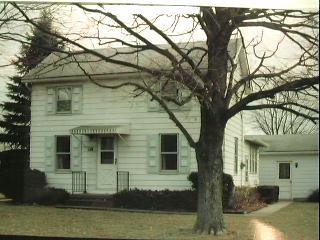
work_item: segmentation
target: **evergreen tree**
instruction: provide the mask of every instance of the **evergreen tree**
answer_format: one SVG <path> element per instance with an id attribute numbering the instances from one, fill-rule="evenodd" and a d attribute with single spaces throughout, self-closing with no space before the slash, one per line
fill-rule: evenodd
<path id="1" fill-rule="evenodd" d="M 10 147 L 10 150 L 0 153 L 0 160 L 2 159 L 1 168 L 4 164 L 8 167 L 20 168 L 21 167 L 29 167 L 30 135 L 30 125 L 31 113 L 30 109 L 31 103 L 31 84 L 26 84 L 21 82 L 21 77 L 28 73 L 32 69 L 35 67 L 54 50 L 60 49 L 64 46 L 57 39 L 51 35 L 43 33 L 39 29 L 34 27 L 31 32 L 27 37 L 29 44 L 23 44 L 21 47 L 20 53 L 14 63 L 19 74 L 19 76 L 12 77 L 7 85 L 8 92 L 7 96 L 9 100 L 0 104 L 3 114 L 3 120 L 0 121 L 0 128 L 4 128 L 4 133 L 0 133 L 0 142 L 4 143 Z M 42 28 L 54 33 L 51 14 L 47 11 L 43 11 L 37 24 Z"/>

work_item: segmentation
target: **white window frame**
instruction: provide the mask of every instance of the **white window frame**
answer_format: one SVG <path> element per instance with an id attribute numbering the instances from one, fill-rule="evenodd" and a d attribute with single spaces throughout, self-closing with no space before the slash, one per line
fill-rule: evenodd
<path id="1" fill-rule="evenodd" d="M 59 87 L 56 87 L 55 92 L 55 110 L 56 114 L 68 114 L 72 113 L 72 95 L 73 87 L 71 86 L 63 86 Z M 70 110 L 66 111 L 58 111 L 58 93 L 60 89 L 70 89 Z"/>
<path id="2" fill-rule="evenodd" d="M 179 170 L 179 134 L 173 133 L 170 133 L 166 134 L 160 134 L 160 171 L 165 172 L 178 172 Z M 161 145 L 162 147 L 162 136 L 166 136 L 168 135 L 175 135 L 177 138 L 177 147 L 176 152 L 162 152 Z M 163 155 L 176 155 L 177 157 L 177 169 L 163 169 L 163 165 L 162 158 Z"/>
<path id="3" fill-rule="evenodd" d="M 71 136 L 69 135 L 59 135 L 55 136 L 55 165 L 56 171 L 69 171 L 71 170 Z M 69 137 L 69 152 L 58 152 L 57 146 L 58 146 L 57 142 L 59 137 Z M 68 168 L 58 168 L 58 155 L 69 155 L 69 165 L 70 167 Z"/>
<path id="4" fill-rule="evenodd" d="M 111 165 L 115 165 L 116 163 L 116 140 L 115 136 L 102 136 L 104 137 L 100 137 L 100 153 L 99 151 L 100 157 L 100 164 L 104 165 L 106 164 Z M 103 163 L 101 162 L 102 158 L 101 157 L 101 153 L 103 153 L 104 152 L 113 152 L 113 163 Z M 102 149 L 102 145 L 101 143 L 103 138 L 112 138 L 113 140 L 113 148 L 112 150 L 108 149 Z"/>

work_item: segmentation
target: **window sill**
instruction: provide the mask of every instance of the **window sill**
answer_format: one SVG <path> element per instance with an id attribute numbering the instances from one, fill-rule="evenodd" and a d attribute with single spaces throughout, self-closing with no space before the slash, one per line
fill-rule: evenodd
<path id="1" fill-rule="evenodd" d="M 159 174 L 162 175 L 178 175 L 179 173 L 179 171 L 177 170 L 160 170 Z"/>
<path id="2" fill-rule="evenodd" d="M 72 173 L 71 169 L 58 169 L 54 172 L 57 174 L 68 174 Z"/>
<path id="3" fill-rule="evenodd" d="M 72 115 L 72 112 L 56 112 L 55 115 Z"/>

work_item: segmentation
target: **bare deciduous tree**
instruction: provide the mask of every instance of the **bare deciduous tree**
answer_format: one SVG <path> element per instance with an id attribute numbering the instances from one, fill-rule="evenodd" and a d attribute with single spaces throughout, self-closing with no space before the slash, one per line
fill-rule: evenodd
<path id="1" fill-rule="evenodd" d="M 201 7 L 198 13 L 194 14 L 174 16 L 171 24 L 165 28 L 159 24 L 159 18 L 165 18 L 169 22 L 169 16 L 163 15 L 151 18 L 138 14 L 132 16 L 133 21 L 129 23 L 112 13 L 108 12 L 108 8 L 101 5 L 92 6 L 75 4 L 87 17 L 92 27 L 90 31 L 79 33 L 73 29 L 63 35 L 55 34 L 55 36 L 66 43 L 70 48 L 81 50 L 76 52 L 63 50 L 64 56 L 60 63 L 65 65 L 67 61 L 76 61 L 84 74 L 97 84 L 106 88 L 116 89 L 126 86 L 131 86 L 133 91 L 138 90 L 149 94 L 154 101 L 158 102 L 171 119 L 188 140 L 190 146 L 195 150 L 198 167 L 199 179 L 197 220 L 194 228 L 197 233 L 217 234 L 225 229 L 222 205 L 222 176 L 223 172 L 222 145 L 227 122 L 238 113 L 247 110 L 270 109 L 280 109 L 301 117 L 301 112 L 291 107 L 294 103 L 288 102 L 274 102 L 268 101 L 261 104 L 261 100 L 276 97 L 282 93 L 305 92 L 319 83 L 318 74 L 300 75 L 301 70 L 317 61 L 317 55 L 314 50 L 318 47 L 317 28 L 318 30 L 317 12 L 307 12 L 299 10 L 273 10 L 238 8 Z M 111 86 L 96 82 L 94 76 L 81 66 L 81 54 L 89 54 L 93 56 L 96 62 L 101 62 L 124 66 L 138 72 L 144 73 L 153 79 L 152 83 L 143 81 L 131 81 Z M 281 40 L 269 40 L 275 41 L 275 48 L 263 51 L 259 50 L 263 38 L 250 40 L 246 39 L 245 29 L 262 28 L 279 34 L 297 48 L 293 48 L 299 56 L 285 65 L 274 60 L 281 47 Z M 187 129 L 169 106 L 168 102 L 182 105 L 191 100 L 197 101 L 201 115 L 201 125 L 198 139 L 194 139 Z M 246 53 L 253 52 L 248 55 L 249 61 L 253 56 L 256 61 L 251 61 L 250 72 L 244 76 L 236 77 L 235 72 L 239 64 L 228 50 L 228 46 L 234 35 L 238 36 Z M 184 89 L 188 90 L 188 95 L 182 98 L 177 99 L 168 95 L 164 96 L 154 87 L 156 82 L 164 79 L 179 83 Z M 129 55 L 151 53 L 165 59 L 165 65 L 161 64 L 148 66 L 137 61 L 130 61 Z M 20 15 L 17 20 L 39 28 L 42 32 L 50 33 L 38 26 L 26 6 L 12 3 L 12 7 L 18 11 Z M 196 46 L 192 44 L 177 44 L 176 36 L 184 36 L 188 39 L 192 39 L 192 35 L 200 30 L 206 39 L 204 46 Z M 107 55 L 100 51 L 95 51 L 83 44 L 83 40 L 90 40 L 107 47 L 117 44 L 129 47 L 110 51 Z M 118 29 L 126 33 L 126 38 L 114 37 L 102 33 L 102 29 Z M 11 32 L 2 36 L 8 40 L 24 42 L 23 36 L 14 36 Z M 178 26 L 183 20 L 189 23 L 185 32 L 177 32 Z M 152 40 L 155 35 L 167 45 L 158 45 Z M 253 90 L 249 93 L 244 90 L 251 85 Z M 310 108 L 313 112 L 318 113 L 318 109 Z"/>
<path id="2" fill-rule="evenodd" d="M 288 96 L 289 94 L 285 96 L 281 96 L 282 100 L 265 100 L 271 104 L 275 102 L 290 102 L 295 103 L 290 106 L 291 109 L 297 112 L 301 113 L 301 115 L 297 115 L 292 112 L 280 109 L 272 108 L 263 109 L 258 111 L 254 112 L 254 117 L 255 123 L 258 129 L 262 130 L 265 134 L 270 135 L 295 134 L 313 134 L 318 132 L 318 122 L 315 121 L 318 119 L 318 113 L 313 110 L 317 109 L 318 101 L 310 96 L 303 101 L 299 98 L 299 94 L 290 94 L 294 96 Z M 305 115 L 309 117 L 305 117 Z"/>

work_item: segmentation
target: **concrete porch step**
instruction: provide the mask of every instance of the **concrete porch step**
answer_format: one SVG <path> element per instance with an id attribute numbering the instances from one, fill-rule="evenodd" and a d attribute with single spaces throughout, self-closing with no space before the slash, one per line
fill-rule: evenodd
<path id="1" fill-rule="evenodd" d="M 113 200 L 111 195 L 101 194 L 75 194 L 71 195 L 69 200 L 65 202 L 64 206 L 65 205 L 74 206 L 80 206 L 107 207 L 112 207 L 113 205 Z"/>

